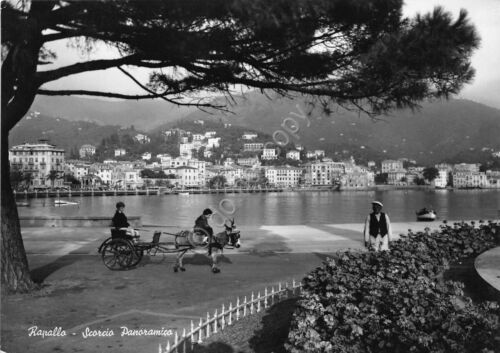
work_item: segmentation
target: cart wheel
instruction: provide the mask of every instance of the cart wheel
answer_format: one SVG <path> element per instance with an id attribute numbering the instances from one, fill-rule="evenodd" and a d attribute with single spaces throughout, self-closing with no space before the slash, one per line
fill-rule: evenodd
<path id="1" fill-rule="evenodd" d="M 129 267 L 135 267 L 141 260 L 143 256 L 144 252 L 142 249 L 138 249 L 136 248 L 132 253 L 132 257 Z"/>
<path id="2" fill-rule="evenodd" d="M 102 259 L 105 266 L 112 270 L 116 270 L 125 269 L 129 267 L 134 257 L 133 253 L 134 253 L 132 246 L 125 240 L 121 239 L 115 239 L 105 245 L 102 251 Z"/>

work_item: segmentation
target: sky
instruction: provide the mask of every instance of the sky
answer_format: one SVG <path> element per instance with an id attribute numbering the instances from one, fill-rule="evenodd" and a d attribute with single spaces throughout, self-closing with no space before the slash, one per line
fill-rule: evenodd
<path id="1" fill-rule="evenodd" d="M 405 16 L 412 17 L 417 13 L 423 13 L 430 12 L 436 6 L 441 6 L 456 18 L 461 8 L 468 10 L 470 21 L 475 25 L 481 39 L 481 46 L 474 54 L 472 58 L 472 65 L 476 70 L 476 75 L 474 81 L 463 89 L 457 97 L 476 101 L 500 109 L 500 0 L 406 0 L 403 10 Z M 115 69 L 110 70 L 74 75 L 49 84 L 44 88 L 57 89 L 73 89 L 77 87 L 81 89 L 99 90 L 133 94 L 144 94 L 132 81 L 119 71 Z M 58 55 L 58 63 L 64 65 L 88 59 L 87 57 L 77 56 L 74 51 L 67 48 L 65 43 L 57 42 L 53 45 Z M 143 82 L 147 82 L 149 72 L 142 70 L 131 70 L 133 74 Z M 100 58 L 111 58 L 117 56 L 112 51 L 100 50 L 98 54 Z"/>

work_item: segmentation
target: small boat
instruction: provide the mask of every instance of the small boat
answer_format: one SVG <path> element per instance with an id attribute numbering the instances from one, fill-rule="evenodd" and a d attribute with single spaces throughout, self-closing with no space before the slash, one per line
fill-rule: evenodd
<path id="1" fill-rule="evenodd" d="M 66 205 L 78 205 L 78 202 L 67 201 L 61 200 L 56 200 L 54 201 L 55 205 L 61 206 Z"/>
<path id="2" fill-rule="evenodd" d="M 29 206 L 29 202 L 16 202 L 17 207 L 27 207 Z"/>
<path id="3" fill-rule="evenodd" d="M 416 212 L 417 220 L 418 221 L 434 221 L 437 217 L 437 215 L 434 210 L 425 208 L 422 209 Z"/>
<path id="4" fill-rule="evenodd" d="M 189 195 L 189 192 L 179 192 L 178 195 Z"/>

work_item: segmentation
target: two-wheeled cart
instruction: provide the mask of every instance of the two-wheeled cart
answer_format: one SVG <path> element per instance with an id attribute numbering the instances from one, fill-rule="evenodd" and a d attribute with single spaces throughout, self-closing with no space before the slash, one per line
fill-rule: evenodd
<path id="1" fill-rule="evenodd" d="M 105 240 L 98 249 L 105 266 L 111 270 L 125 270 L 137 266 L 140 262 L 145 254 L 153 256 L 158 254 L 179 253 L 183 254 L 196 247 L 205 247 L 208 245 L 194 235 L 189 231 L 182 231 L 178 233 L 171 233 L 159 231 L 154 231 L 153 238 L 151 242 L 140 241 L 140 235 L 134 236 L 126 235 L 124 230 L 111 229 L 111 237 Z M 173 241 L 169 242 L 160 242 L 160 236 L 163 234 L 174 236 Z M 178 238 L 186 239 L 189 241 L 178 241 Z"/>

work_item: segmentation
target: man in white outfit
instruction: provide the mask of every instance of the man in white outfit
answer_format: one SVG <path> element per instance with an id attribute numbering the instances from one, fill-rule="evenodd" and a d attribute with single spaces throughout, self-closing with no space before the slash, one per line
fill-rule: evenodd
<path id="1" fill-rule="evenodd" d="M 364 235 L 365 247 L 374 249 L 376 251 L 385 251 L 389 250 L 389 242 L 391 241 L 392 235 L 391 223 L 387 214 L 381 212 L 383 205 L 380 201 L 372 201 L 372 208 L 373 212 L 368 215 L 365 222 Z"/>

